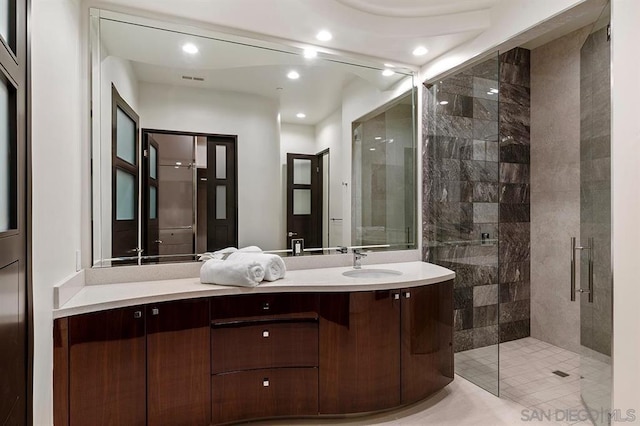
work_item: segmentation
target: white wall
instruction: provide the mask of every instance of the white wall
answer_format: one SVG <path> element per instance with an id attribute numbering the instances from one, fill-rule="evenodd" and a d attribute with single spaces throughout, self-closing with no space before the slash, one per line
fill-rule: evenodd
<path id="1" fill-rule="evenodd" d="M 283 227 L 280 155 L 280 125 L 278 119 L 278 106 L 276 102 L 259 96 L 180 86 L 161 85 L 143 82 L 139 84 L 139 111 L 141 128 L 234 135 L 238 135 L 238 246 L 257 245 L 266 250 L 282 249 L 285 244 L 285 231 Z"/>
<path id="2" fill-rule="evenodd" d="M 640 2 L 636 0 L 612 0 L 612 206 L 613 238 L 612 242 L 614 287 L 613 305 L 614 327 L 613 358 L 613 407 L 622 410 L 635 409 L 636 421 L 632 424 L 640 424 L 640 310 L 640 276 L 638 269 L 640 230 L 640 194 L 638 189 L 640 182 L 640 117 L 636 103 L 640 97 L 640 57 L 637 53 L 637 46 L 640 35 L 638 20 L 640 16 Z"/>
<path id="3" fill-rule="evenodd" d="M 82 67 L 81 38 L 86 36 L 81 29 L 80 8 L 77 2 L 70 0 L 33 0 L 31 18 L 32 54 L 32 156 L 33 198 L 32 238 L 34 331 L 34 375 L 33 392 L 34 425 L 52 425 L 52 333 L 53 285 L 76 271 L 76 250 L 80 250 L 82 222 L 81 217 L 81 181 L 88 178 L 82 175 L 81 144 L 89 141 L 81 136 L 86 130 L 88 114 L 82 109 L 88 75 Z"/>
<path id="4" fill-rule="evenodd" d="M 318 152 L 329 149 L 329 189 L 330 193 L 329 212 L 329 218 L 342 219 L 340 220 L 329 221 L 329 246 L 345 246 L 350 245 L 350 240 L 345 240 L 343 234 L 343 228 L 347 222 L 350 223 L 350 218 L 343 210 L 345 196 L 350 197 L 349 188 L 341 184 L 345 175 L 350 175 L 350 161 L 345 160 L 347 148 L 351 143 L 350 139 L 346 141 L 342 141 L 342 109 L 339 108 L 315 126 L 315 136 L 317 143 L 317 148 Z M 345 171 L 343 167 L 349 167 L 349 169 Z"/>

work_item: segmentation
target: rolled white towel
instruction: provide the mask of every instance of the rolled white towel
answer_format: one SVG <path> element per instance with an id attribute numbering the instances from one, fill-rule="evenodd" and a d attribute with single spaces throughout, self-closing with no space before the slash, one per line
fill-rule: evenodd
<path id="1" fill-rule="evenodd" d="M 203 264 L 200 273 L 201 283 L 235 286 L 255 287 L 264 279 L 265 271 L 263 267 L 257 262 L 237 262 L 218 259 L 210 259 Z"/>
<path id="2" fill-rule="evenodd" d="M 286 272 L 286 267 L 284 261 L 280 256 L 273 254 L 238 251 L 229 255 L 226 261 L 243 262 L 241 263 L 252 262 L 257 262 L 264 268 L 265 274 L 264 279 L 268 281 L 274 281 L 283 278 Z"/>

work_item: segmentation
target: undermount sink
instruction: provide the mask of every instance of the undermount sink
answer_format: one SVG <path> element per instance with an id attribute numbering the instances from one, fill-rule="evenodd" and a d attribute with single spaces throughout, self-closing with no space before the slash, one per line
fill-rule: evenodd
<path id="1" fill-rule="evenodd" d="M 349 277 L 356 278 L 385 278 L 402 275 L 402 272 L 394 270 L 384 269 L 353 269 L 342 273 L 342 275 Z"/>

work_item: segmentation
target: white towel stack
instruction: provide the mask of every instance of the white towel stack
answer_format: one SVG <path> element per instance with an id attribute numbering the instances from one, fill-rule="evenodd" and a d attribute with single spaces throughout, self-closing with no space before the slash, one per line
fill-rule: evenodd
<path id="1" fill-rule="evenodd" d="M 264 278 L 265 274 L 264 268 L 257 262 L 236 262 L 217 259 L 210 259 L 205 262 L 202 267 L 200 273 L 201 282 L 208 284 L 229 285 L 233 286 L 254 287 L 258 285 Z"/>
<path id="2" fill-rule="evenodd" d="M 239 250 L 232 247 L 210 253 L 204 253 L 199 260 L 206 260 L 201 269 L 200 275 L 202 283 L 211 284 L 253 287 L 258 285 L 262 280 L 273 281 L 283 278 L 286 272 L 286 268 L 281 256 L 263 253 L 258 246 L 249 246 Z"/>
<path id="3" fill-rule="evenodd" d="M 258 252 L 246 252 L 240 250 L 229 255 L 226 261 L 240 262 L 243 263 L 255 262 L 261 265 L 265 271 L 265 275 L 264 279 L 268 281 L 274 281 L 282 278 L 285 276 L 286 270 L 285 264 L 282 258 L 277 255 Z"/>

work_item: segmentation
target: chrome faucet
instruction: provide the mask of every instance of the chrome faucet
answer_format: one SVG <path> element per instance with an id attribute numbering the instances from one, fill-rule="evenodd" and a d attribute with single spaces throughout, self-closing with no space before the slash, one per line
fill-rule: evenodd
<path id="1" fill-rule="evenodd" d="M 354 257 L 353 262 L 353 268 L 356 269 L 361 269 L 361 259 L 367 256 L 368 255 L 364 253 L 359 249 L 353 249 L 353 253 Z"/>

